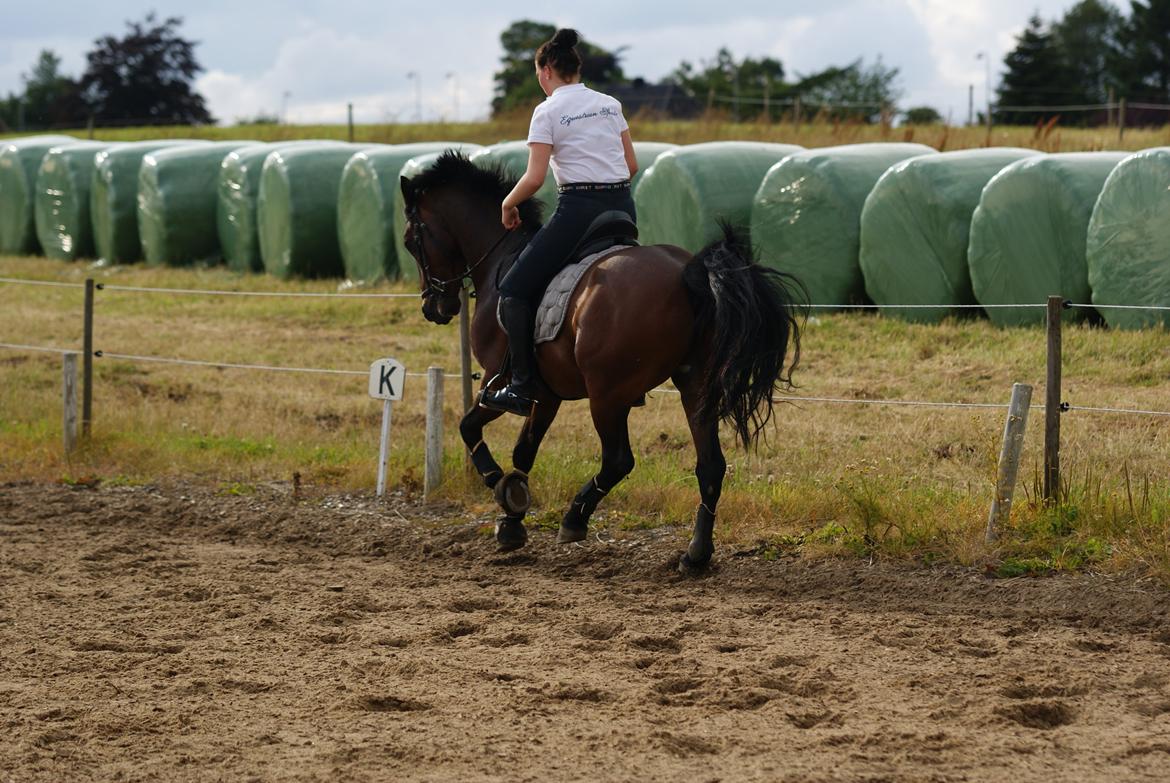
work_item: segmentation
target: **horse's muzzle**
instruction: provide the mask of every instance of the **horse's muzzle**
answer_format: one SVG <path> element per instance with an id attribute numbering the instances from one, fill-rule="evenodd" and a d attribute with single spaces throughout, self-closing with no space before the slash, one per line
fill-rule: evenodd
<path id="1" fill-rule="evenodd" d="M 449 323 L 460 311 L 460 301 L 458 297 L 438 296 L 428 296 L 424 298 L 422 308 L 424 316 L 430 322 L 441 325 Z"/>

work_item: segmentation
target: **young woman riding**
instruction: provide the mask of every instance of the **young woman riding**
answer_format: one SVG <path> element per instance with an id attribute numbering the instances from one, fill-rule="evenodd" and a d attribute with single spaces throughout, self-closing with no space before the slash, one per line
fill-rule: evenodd
<path id="1" fill-rule="evenodd" d="M 581 58 L 576 48 L 580 36 L 572 29 L 561 29 L 537 50 L 535 58 L 536 77 L 547 98 L 533 112 L 528 138 L 529 158 L 526 172 L 500 206 L 503 226 L 510 231 L 520 224 L 518 205 L 535 195 L 544 182 L 551 163 L 560 198 L 552 218 L 536 234 L 500 283 L 500 317 L 508 338 L 511 357 L 511 382 L 506 388 L 484 391 L 480 403 L 486 407 L 527 416 L 532 411 L 534 375 L 533 311 L 550 280 L 571 260 L 567 258 L 583 237 L 594 218 L 609 210 L 619 210 L 636 217 L 629 180 L 638 172 L 629 128 L 617 99 L 588 88 L 580 82 Z"/>

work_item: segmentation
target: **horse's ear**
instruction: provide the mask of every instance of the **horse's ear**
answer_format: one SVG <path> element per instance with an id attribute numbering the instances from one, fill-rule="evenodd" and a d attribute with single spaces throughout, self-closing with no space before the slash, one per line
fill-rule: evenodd
<path id="1" fill-rule="evenodd" d="M 412 204 L 415 196 L 415 189 L 411 181 L 408 177 L 402 176 L 400 178 L 400 186 L 406 204 Z"/>

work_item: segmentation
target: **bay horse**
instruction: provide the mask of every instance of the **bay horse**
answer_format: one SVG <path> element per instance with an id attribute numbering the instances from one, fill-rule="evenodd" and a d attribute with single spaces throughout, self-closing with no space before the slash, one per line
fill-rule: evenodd
<path id="1" fill-rule="evenodd" d="M 630 411 L 651 390 L 670 379 L 678 389 L 696 451 L 700 499 L 691 540 L 678 565 L 685 572 L 699 571 L 709 563 L 714 552 L 713 531 L 726 465 L 719 439 L 719 422 L 728 422 L 745 449 L 754 444 L 773 415 L 774 391 L 791 387 L 791 374 L 799 359 L 798 284 L 791 277 L 756 263 L 746 242 L 724 225 L 724 236 L 694 255 L 670 244 L 616 249 L 586 271 L 570 300 L 560 335 L 536 347 L 539 377 L 535 407 L 524 423 L 512 454 L 513 471 L 506 475 L 483 440 L 484 426 L 504 414 L 475 405 L 462 418 L 459 430 L 477 471 L 505 511 L 494 532 L 500 551 L 516 550 L 528 540 L 523 518 L 529 507 L 528 477 L 540 445 L 563 401 L 587 399 L 602 451 L 601 470 L 580 489 L 564 515 L 556 541 L 568 543 L 586 539 L 589 519 L 604 496 L 635 468 L 627 424 Z M 485 371 L 481 391 L 499 375 L 506 376 L 507 339 L 496 318 L 499 278 L 541 225 L 541 203 L 532 199 L 520 206 L 521 226 L 509 232 L 501 227 L 499 205 L 515 183 L 500 169 L 482 169 L 457 152 L 447 151 L 426 171 L 400 181 L 407 219 L 404 240 L 418 267 L 424 318 L 443 325 L 459 314 L 461 287 L 470 279 L 477 301 L 471 325 L 471 350 Z"/>

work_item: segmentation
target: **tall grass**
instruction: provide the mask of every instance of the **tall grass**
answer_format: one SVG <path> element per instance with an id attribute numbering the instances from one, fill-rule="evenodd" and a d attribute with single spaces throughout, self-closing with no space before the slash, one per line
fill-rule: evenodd
<path id="1" fill-rule="evenodd" d="M 937 125 L 900 127 L 852 122 L 831 122 L 819 117 L 803 122 L 731 122 L 726 114 L 715 112 L 696 120 L 668 120 L 649 115 L 633 117 L 631 125 L 634 138 L 685 144 L 721 140 L 756 140 L 816 147 L 880 141 L 914 141 L 942 151 L 992 146 L 1027 147 L 1053 152 L 1113 150 L 1134 150 L 1170 145 L 1170 127 L 1128 129 L 1122 134 L 1114 128 L 1063 128 L 1052 122 L 1031 127 L 1006 126 L 993 128 Z M 484 122 L 357 125 L 354 129 L 354 142 L 390 144 L 424 141 L 463 141 L 485 145 L 527 137 L 528 114 L 521 112 Z M 346 125 L 273 125 L 138 127 L 94 130 L 93 137 L 100 140 L 127 141 L 162 138 L 237 139 L 272 141 L 311 139 L 348 140 Z M 63 132 L 85 137 L 85 128 Z"/>
<path id="2" fill-rule="evenodd" d="M 720 544 L 768 557 L 831 552 L 984 565 L 1004 575 L 1079 568 L 1140 569 L 1170 580 L 1170 419 L 1069 413 L 1064 420 L 1064 494 L 1055 508 L 1040 503 L 1035 487 L 1042 451 L 1042 428 L 1034 417 L 1027 434 L 1021 483 L 1011 519 L 994 547 L 982 541 L 1004 414 L 1003 410 L 915 409 L 837 404 L 782 404 L 766 444 L 754 453 L 737 452 L 725 441 L 730 464 L 719 517 Z M 366 396 L 364 378 L 287 375 L 97 359 L 94 437 L 88 448 L 66 460 L 61 451 L 60 357 L 0 350 L 0 480 L 143 482 L 181 478 L 235 493 L 300 474 L 309 491 L 372 490 L 381 408 Z M 364 370 L 373 359 L 394 355 L 415 373 L 430 365 L 458 368 L 457 329 L 429 325 L 422 320 L 417 300 L 207 298 L 100 291 L 96 308 L 96 347 L 108 352 L 233 362 Z M 870 315 L 840 314 L 809 319 L 798 380 L 800 395 L 861 400 L 880 398 L 1006 403 L 1013 381 L 1044 385 L 1045 342 L 1042 327 L 1003 329 L 973 319 L 923 326 Z M 630 419 L 637 469 L 604 502 L 597 521 L 616 533 L 625 528 L 689 523 L 697 501 L 693 449 L 677 396 L 658 391 Z M 1076 404 L 1167 410 L 1170 397 L 1170 356 L 1165 329 L 1128 332 L 1069 326 L 1064 334 L 1066 399 Z M 597 468 L 599 447 L 584 403 L 565 404 L 533 470 L 534 522 L 553 526 L 576 490 Z M 235 275 L 224 269 L 99 268 L 27 258 L 0 258 L 0 275 L 79 282 L 87 276 L 128 285 L 282 291 L 322 290 L 324 284 Z M 79 347 L 82 295 L 78 290 L 0 285 L 0 342 Z M 395 406 L 390 479 L 394 487 L 416 489 L 422 475 L 423 379 L 409 377 L 404 401 Z M 495 513 L 489 494 L 464 471 L 456 428 L 461 406 L 453 380 L 445 404 L 446 494 L 473 514 Z M 490 427 L 487 442 L 505 463 L 518 427 L 513 416 Z M 376 291 L 407 291 L 383 284 Z"/>

